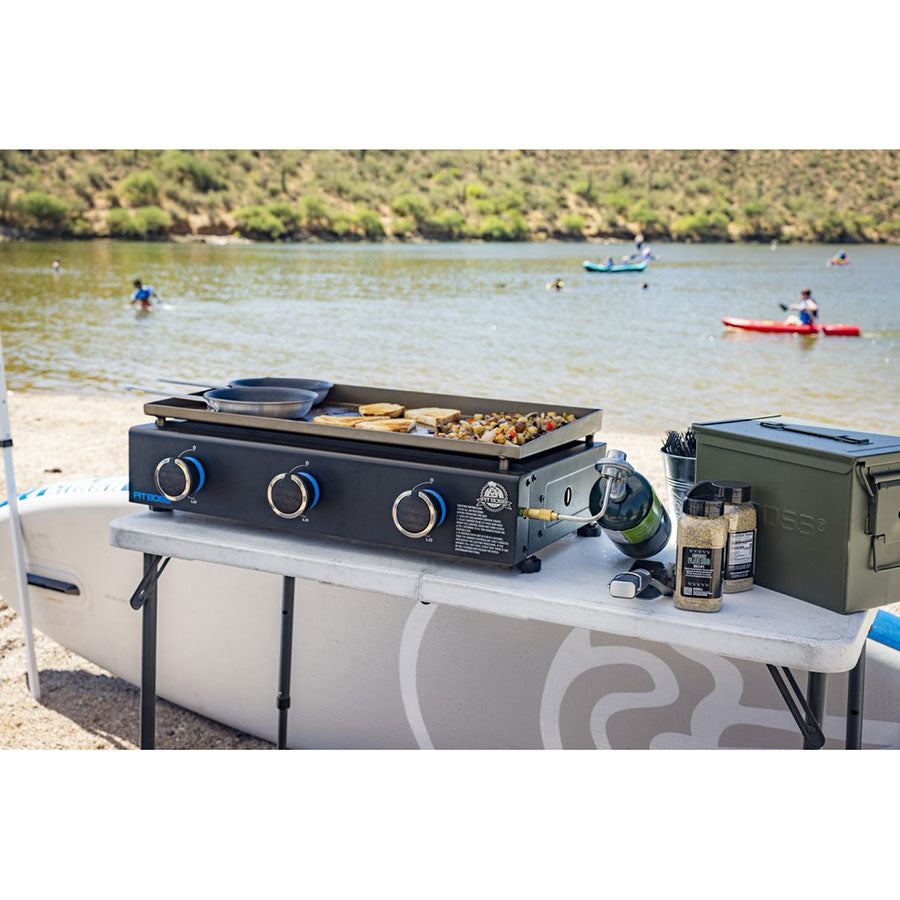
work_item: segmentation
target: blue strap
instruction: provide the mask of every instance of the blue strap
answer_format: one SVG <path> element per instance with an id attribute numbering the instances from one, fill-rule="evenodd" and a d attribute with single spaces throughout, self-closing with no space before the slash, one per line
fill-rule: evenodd
<path id="1" fill-rule="evenodd" d="M 879 609 L 869 633 L 869 638 L 896 650 L 900 650 L 900 616 Z"/>

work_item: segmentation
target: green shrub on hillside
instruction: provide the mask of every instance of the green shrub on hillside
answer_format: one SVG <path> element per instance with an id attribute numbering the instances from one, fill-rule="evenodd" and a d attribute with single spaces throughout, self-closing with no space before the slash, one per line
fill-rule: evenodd
<path id="1" fill-rule="evenodd" d="M 470 182 L 465 187 L 465 198 L 467 202 L 471 200 L 476 200 L 487 195 L 487 188 L 482 184 L 475 182 Z"/>
<path id="2" fill-rule="evenodd" d="M 144 233 L 132 215 L 128 210 L 121 208 L 113 208 L 108 211 L 106 218 L 106 225 L 108 234 L 114 237 L 127 238 L 133 239 L 143 237 Z"/>
<path id="3" fill-rule="evenodd" d="M 264 209 L 279 220 L 284 227 L 286 232 L 294 232 L 300 229 L 303 219 L 303 214 L 301 210 L 296 209 L 289 204 L 282 202 L 268 204 Z"/>
<path id="4" fill-rule="evenodd" d="M 728 229 L 729 221 L 727 216 L 718 211 L 711 214 L 704 212 L 680 218 L 672 226 L 672 233 L 675 238 L 688 238 L 695 240 L 727 240 L 729 236 Z"/>
<path id="5" fill-rule="evenodd" d="M 366 208 L 360 208 L 358 215 L 358 221 L 366 237 L 371 240 L 379 239 L 385 235 L 385 230 L 383 222 L 377 214 L 371 210 Z"/>
<path id="6" fill-rule="evenodd" d="M 637 172 L 630 165 L 624 164 L 619 164 L 613 168 L 610 174 L 608 184 L 613 190 L 628 187 L 636 183 L 637 179 Z"/>
<path id="7" fill-rule="evenodd" d="M 339 237 L 346 237 L 358 235 L 358 221 L 356 217 L 351 214 L 345 213 L 338 213 L 332 217 L 330 230 L 335 235 Z"/>
<path id="8" fill-rule="evenodd" d="M 82 218 L 77 218 L 72 223 L 70 231 L 74 237 L 83 238 L 94 236 L 94 229 L 90 222 Z"/>
<path id="9" fill-rule="evenodd" d="M 427 199 L 420 194 L 406 193 L 395 198 L 391 205 L 392 211 L 399 216 L 403 217 L 410 216 L 418 222 L 424 221 L 430 210 L 430 206 Z"/>
<path id="10" fill-rule="evenodd" d="M 301 200 L 301 206 L 303 213 L 303 221 L 306 226 L 314 230 L 318 227 L 326 227 L 330 225 L 331 219 L 327 206 L 323 200 L 317 195 L 313 194 L 306 194 Z"/>
<path id="11" fill-rule="evenodd" d="M 600 203 L 601 207 L 605 207 L 613 209 L 617 213 L 621 214 L 626 212 L 633 202 L 630 193 L 623 191 L 618 191 L 606 195 Z"/>
<path id="12" fill-rule="evenodd" d="M 426 223 L 428 233 L 438 239 L 447 240 L 455 239 L 463 233 L 465 226 L 465 218 L 455 209 L 444 210 L 429 218 Z"/>
<path id="13" fill-rule="evenodd" d="M 134 215 L 135 226 L 141 234 L 157 237 L 167 234 L 172 225 L 172 219 L 170 214 L 157 206 L 146 206 L 135 210 Z"/>
<path id="14" fill-rule="evenodd" d="M 260 206 L 255 205 L 241 209 L 235 214 L 235 218 L 238 230 L 244 235 L 255 238 L 273 240 L 284 235 L 286 230 L 280 219 L 267 209 Z"/>
<path id="15" fill-rule="evenodd" d="M 62 231 L 70 212 L 71 206 L 67 201 L 42 191 L 29 191 L 17 202 L 17 211 L 23 222 L 27 227 L 33 227 L 39 230 L 52 231 Z"/>
<path id="16" fill-rule="evenodd" d="M 495 215 L 488 216 L 474 226 L 466 229 L 466 233 L 470 236 L 479 237 L 484 240 L 499 241 L 520 240 L 527 236 L 528 232 L 527 224 L 523 216 L 517 212 L 505 218 Z"/>
<path id="17" fill-rule="evenodd" d="M 560 221 L 560 229 L 563 233 L 573 237 L 583 237 L 584 228 L 585 224 L 585 220 L 583 216 L 574 214 L 570 214 L 562 217 Z"/>
<path id="18" fill-rule="evenodd" d="M 120 187 L 130 205 L 134 207 L 154 204 L 158 200 L 159 184 L 152 172 L 133 172 L 121 182 Z"/>
<path id="19" fill-rule="evenodd" d="M 495 205 L 498 212 L 503 212 L 509 210 L 519 210 L 525 206 L 525 197 L 523 193 L 519 191 L 510 189 L 503 192 L 495 198 Z"/>
<path id="20" fill-rule="evenodd" d="M 416 223 L 414 219 L 410 218 L 400 218 L 393 220 L 391 226 L 391 233 L 396 236 L 405 238 L 413 234 L 416 230 Z"/>
<path id="21" fill-rule="evenodd" d="M 507 229 L 511 240 L 521 241 L 527 239 L 530 234 L 530 229 L 524 216 L 519 210 L 515 209 L 508 212 L 507 217 Z"/>
<path id="22" fill-rule="evenodd" d="M 160 160 L 161 170 L 170 177 L 183 181 L 190 180 L 196 189 L 202 193 L 223 188 L 227 186 L 219 177 L 212 165 L 192 154 L 181 150 L 165 151 Z"/>

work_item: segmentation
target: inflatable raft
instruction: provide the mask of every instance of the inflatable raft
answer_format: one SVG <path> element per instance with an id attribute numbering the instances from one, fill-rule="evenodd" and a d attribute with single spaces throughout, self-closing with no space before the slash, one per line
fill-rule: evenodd
<path id="1" fill-rule="evenodd" d="M 632 272 L 641 272 L 645 270 L 647 266 L 647 262 L 615 264 L 608 266 L 597 264 L 586 260 L 582 263 L 584 267 L 588 272 L 607 273 Z"/>
<path id="2" fill-rule="evenodd" d="M 782 333 L 806 335 L 812 335 L 823 334 L 829 336 L 860 336 L 860 326 L 841 323 L 814 325 L 807 325 L 793 324 L 775 320 L 758 320 L 729 317 L 725 317 L 721 320 L 725 326 L 737 329 L 769 333 Z"/>
<path id="3" fill-rule="evenodd" d="M 801 737 L 765 666 L 709 653 L 586 630 L 420 603 L 376 592 L 339 588 L 298 579 L 288 745 L 311 748 L 799 748 Z M 276 696 L 282 581 L 275 575 L 193 561 L 172 560 L 159 587 L 157 693 L 172 702 L 250 734 L 274 741 L 277 728 Z M 19 501 L 31 579 L 30 596 L 35 627 L 65 647 L 132 683 L 140 681 L 141 617 L 127 602 L 141 575 L 141 554 L 109 547 L 109 521 L 138 509 L 128 502 L 125 477 L 59 483 L 26 492 Z M 863 747 L 900 747 L 900 653 L 887 645 L 900 634 L 896 618 L 879 612 L 884 643 L 868 640 Z M 847 674 L 829 677 L 824 728 L 828 748 L 843 746 Z M 16 605 L 8 515 L 0 506 L 0 592 L 9 604 Z"/>

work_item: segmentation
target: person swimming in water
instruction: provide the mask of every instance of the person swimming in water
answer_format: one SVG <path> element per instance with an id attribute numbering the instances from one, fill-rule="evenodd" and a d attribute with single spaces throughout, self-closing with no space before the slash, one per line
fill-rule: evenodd
<path id="1" fill-rule="evenodd" d="M 149 311 L 152 307 L 151 297 L 158 296 L 152 286 L 148 286 L 144 287 L 140 279 L 137 279 L 132 283 L 136 290 L 131 296 L 131 305 L 140 304 L 138 308 L 143 311 Z"/>
<path id="2" fill-rule="evenodd" d="M 562 279 L 557 278 L 547 286 L 551 288 L 558 291 L 564 287 L 564 283 Z"/>

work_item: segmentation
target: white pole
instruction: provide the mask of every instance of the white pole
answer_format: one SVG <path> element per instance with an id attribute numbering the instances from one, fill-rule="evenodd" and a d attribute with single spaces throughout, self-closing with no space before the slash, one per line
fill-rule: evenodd
<path id="1" fill-rule="evenodd" d="M 7 391 L 2 341 L 2 331 L 0 331 L 0 442 L 3 452 L 8 497 L 9 517 L 13 547 L 13 554 L 19 597 L 19 610 L 23 623 L 28 680 L 31 696 L 38 701 L 41 696 L 33 636 L 24 551 L 24 543 L 18 509 L 18 498 L 14 474 L 11 433 L 7 397 Z"/>

